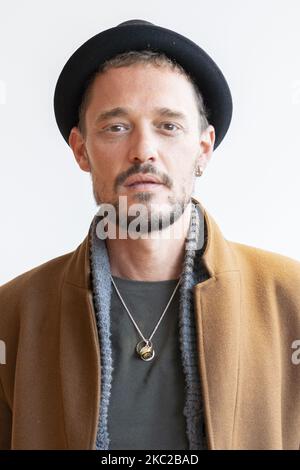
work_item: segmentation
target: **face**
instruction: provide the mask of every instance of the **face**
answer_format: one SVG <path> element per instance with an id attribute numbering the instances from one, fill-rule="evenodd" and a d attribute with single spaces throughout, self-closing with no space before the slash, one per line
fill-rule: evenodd
<path id="1" fill-rule="evenodd" d="M 192 87 L 186 78 L 177 72 L 164 67 L 156 67 L 151 64 L 138 64 L 127 67 L 110 69 L 97 77 L 92 86 L 90 98 L 85 117 L 86 135 L 82 136 L 76 127 L 72 129 L 69 141 L 77 161 L 82 170 L 91 172 L 94 196 L 97 204 L 106 203 L 113 204 L 119 214 L 119 197 L 125 195 L 128 209 L 132 204 L 141 203 L 146 207 L 150 218 L 159 220 L 159 227 L 166 226 L 179 218 L 190 199 L 194 186 L 194 171 L 197 163 L 205 167 L 212 153 L 215 136 L 212 125 L 201 135 L 197 106 Z M 126 214 L 128 222 L 130 217 Z"/>

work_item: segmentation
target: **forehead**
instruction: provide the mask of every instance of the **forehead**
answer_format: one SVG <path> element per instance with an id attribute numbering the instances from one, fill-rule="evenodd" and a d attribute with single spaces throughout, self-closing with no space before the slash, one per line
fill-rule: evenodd
<path id="1" fill-rule="evenodd" d="M 137 64 L 115 68 L 111 68 L 97 76 L 92 85 L 90 92 L 90 103 L 96 106 L 117 105 L 125 105 L 137 103 L 141 103 L 145 106 L 151 103 L 160 106 L 167 106 L 172 104 L 176 104 L 185 108 L 190 106 L 195 108 L 195 93 L 192 84 L 185 75 L 167 66 L 157 66 L 149 64 Z M 123 103 L 119 102 L 123 99 Z"/>

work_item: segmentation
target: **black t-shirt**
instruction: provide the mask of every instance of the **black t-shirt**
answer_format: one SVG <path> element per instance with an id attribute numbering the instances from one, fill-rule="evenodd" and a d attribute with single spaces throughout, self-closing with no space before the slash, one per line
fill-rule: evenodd
<path id="1" fill-rule="evenodd" d="M 108 429 L 110 440 L 109 449 L 184 450 L 189 448 L 186 432 L 186 420 L 183 414 L 185 395 L 185 382 L 181 359 L 178 322 L 180 290 L 179 286 L 152 340 L 156 356 L 150 361 L 144 361 L 138 357 L 135 348 L 138 342 L 142 340 L 112 284 L 111 313 L 111 333 L 113 365 L 111 394 L 108 415 Z M 127 307 L 145 338 L 149 338 L 170 298 L 178 280 L 156 281 L 134 281 L 112 276 Z"/>

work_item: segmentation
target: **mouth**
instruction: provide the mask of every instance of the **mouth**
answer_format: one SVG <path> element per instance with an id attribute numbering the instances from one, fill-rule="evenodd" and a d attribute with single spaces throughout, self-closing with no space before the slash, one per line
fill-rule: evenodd
<path id="1" fill-rule="evenodd" d="M 138 182 L 125 186 L 130 190 L 150 190 L 157 189 L 163 186 L 164 185 L 160 183 L 146 182 Z"/>
<path id="2" fill-rule="evenodd" d="M 160 188 L 164 186 L 164 185 L 157 177 L 150 175 L 135 175 L 133 176 L 128 178 L 125 183 L 124 186 L 130 190 L 152 190 Z"/>

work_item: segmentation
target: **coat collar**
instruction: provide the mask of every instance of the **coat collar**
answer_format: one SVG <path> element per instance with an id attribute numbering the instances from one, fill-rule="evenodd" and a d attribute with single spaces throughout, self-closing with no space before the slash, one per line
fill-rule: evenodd
<path id="1" fill-rule="evenodd" d="M 205 413 L 208 443 L 210 449 L 229 449 L 233 447 L 234 435 L 234 417 L 237 395 L 239 347 L 240 303 L 240 271 L 230 244 L 226 241 L 214 220 L 197 199 L 193 198 L 193 202 L 199 204 L 205 219 L 207 230 L 207 243 L 202 259 L 210 275 L 209 279 L 194 286 L 195 309 L 198 353 Z M 100 350 L 91 287 L 89 252 L 90 246 L 89 242 L 90 226 L 89 233 L 71 256 L 67 265 L 61 292 L 61 300 L 60 361 L 63 402 L 65 419 L 66 447 L 72 449 L 92 449 L 95 445 L 99 412 L 101 380 Z"/>
<path id="2" fill-rule="evenodd" d="M 90 227 L 88 234 L 72 255 L 67 266 L 61 292 L 61 316 L 60 339 L 60 362 L 63 404 L 65 420 L 66 449 L 94 449 L 96 437 L 99 412 L 101 381 L 100 349 L 94 309 L 91 285 L 89 254 L 90 245 L 89 243 Z"/>
<path id="3" fill-rule="evenodd" d="M 197 200 L 204 214 L 207 230 L 207 244 L 202 259 L 210 275 L 209 279 L 194 286 L 194 291 L 197 337 L 197 344 L 200 367 L 208 443 L 209 449 L 234 449 L 234 422 L 237 397 L 240 345 L 240 321 L 241 305 L 240 270 L 234 253 L 231 246 L 223 236 L 212 216 L 211 216 Z"/>

